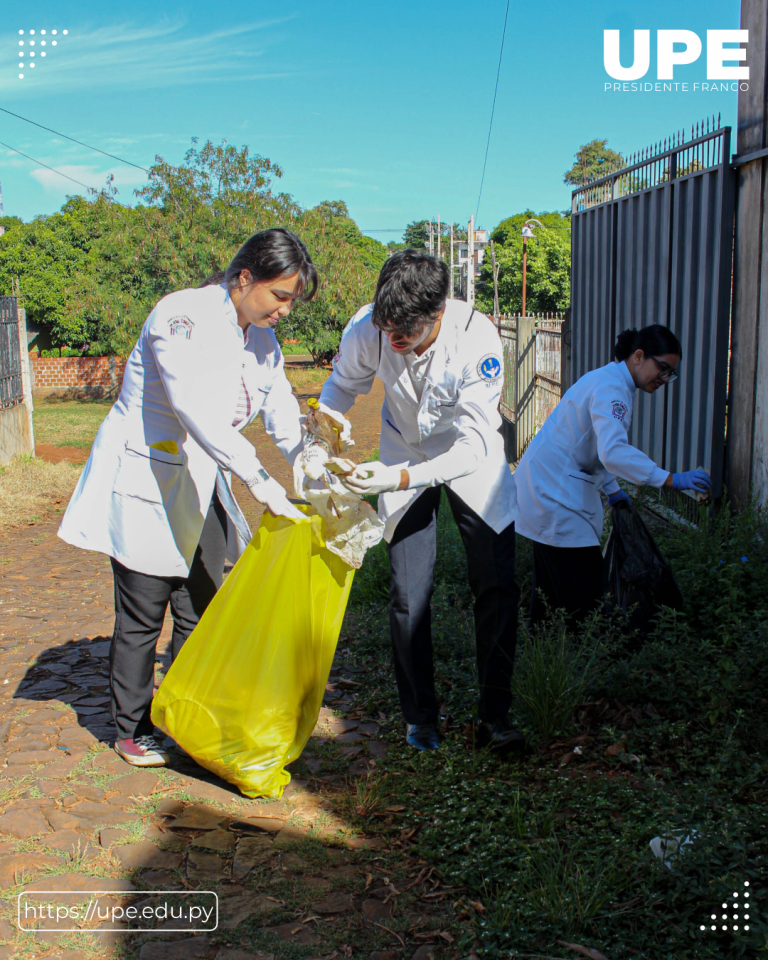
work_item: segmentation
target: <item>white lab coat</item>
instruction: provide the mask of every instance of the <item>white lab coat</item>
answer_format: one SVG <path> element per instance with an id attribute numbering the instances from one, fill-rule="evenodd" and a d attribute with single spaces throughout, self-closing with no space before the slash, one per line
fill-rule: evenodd
<path id="1" fill-rule="evenodd" d="M 461 301 L 448 300 L 427 372 L 422 397 L 418 399 L 403 355 L 392 350 L 387 339 L 371 324 L 372 304 L 366 305 L 347 323 L 331 376 L 322 389 L 321 401 L 344 414 L 359 394 L 369 393 L 376 375 L 384 383 L 385 395 L 381 418 L 380 460 L 387 465 L 411 466 L 429 461 L 457 446 L 466 454 L 466 463 L 474 465 L 468 474 L 447 480 L 447 485 L 498 534 L 517 518 L 515 487 L 505 458 L 498 407 L 504 378 L 500 337 L 490 320 Z M 379 515 L 385 523 L 385 539 L 389 542 L 400 519 L 421 490 L 417 488 L 379 495 Z"/>
<path id="2" fill-rule="evenodd" d="M 291 464 L 301 448 L 300 410 L 284 372 L 283 357 L 272 330 L 250 326 L 245 336 L 238 323 L 236 311 L 224 284 L 175 292 L 163 298 L 149 315 L 127 363 L 120 395 L 98 432 L 89 458 L 59 528 L 59 536 L 71 545 L 107 554 L 131 570 L 158 576 L 188 576 L 215 486 L 229 519 L 227 545 L 229 558 L 235 561 L 251 537 L 248 525 L 230 490 L 230 471 L 245 480 L 256 476 L 261 465 L 253 445 L 238 432 L 260 412 L 267 431 Z M 242 379 L 252 399 L 249 419 L 233 428 Z"/>
<path id="3" fill-rule="evenodd" d="M 568 390 L 526 450 L 514 474 L 520 513 L 515 530 L 531 540 L 559 547 L 578 547 L 599 545 L 603 524 L 602 490 L 608 495 L 618 491 L 617 476 L 639 485 L 663 486 L 668 474 L 627 440 L 636 388 L 624 361 L 610 363 L 583 376 Z"/>

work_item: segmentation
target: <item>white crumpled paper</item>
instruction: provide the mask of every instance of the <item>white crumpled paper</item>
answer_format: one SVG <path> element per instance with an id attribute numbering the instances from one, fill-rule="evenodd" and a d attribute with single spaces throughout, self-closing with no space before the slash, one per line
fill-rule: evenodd
<path id="1" fill-rule="evenodd" d="M 352 460 L 332 456 L 326 443 L 307 432 L 304 439 L 304 448 L 294 464 L 294 484 L 296 496 L 309 502 L 324 520 L 326 547 L 355 569 L 360 569 L 366 552 L 383 538 L 384 524 L 370 504 L 344 486 L 339 476 L 352 471 L 356 465 Z M 341 453 L 345 453 L 355 442 L 341 434 Z M 341 429 L 343 423 L 338 421 Z"/>

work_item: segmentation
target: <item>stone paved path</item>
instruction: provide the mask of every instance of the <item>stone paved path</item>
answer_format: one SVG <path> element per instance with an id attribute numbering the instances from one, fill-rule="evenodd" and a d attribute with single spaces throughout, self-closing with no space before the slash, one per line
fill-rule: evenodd
<path id="1" fill-rule="evenodd" d="M 240 960 L 355 957 L 388 960 L 436 958 L 443 900 L 429 866 L 403 852 L 394 874 L 392 856 L 381 838 L 360 836 L 347 820 L 356 793 L 355 778 L 375 773 L 388 751 L 375 721 L 356 706 L 350 682 L 358 670 L 342 638 L 316 731 L 281 801 L 250 800 L 173 749 L 170 768 L 140 770 L 126 765 L 112 750 L 108 659 L 113 617 L 111 571 L 106 557 L 76 550 L 56 538 L 57 519 L 18 530 L 0 540 L 0 958 L 107 958 Z M 221 906 L 218 930 L 192 936 L 174 920 L 152 921 L 158 932 L 126 933 L 126 920 L 100 921 L 111 907 L 154 906 L 197 890 L 216 891 Z M 57 891 L 57 903 L 76 904 L 98 890 L 96 918 L 74 924 L 85 932 L 70 932 L 73 920 L 45 920 L 46 933 L 18 930 L 17 896 L 24 892 Z M 328 775 L 315 749 L 330 742 L 348 766 L 345 774 Z M 170 620 L 158 644 L 158 683 L 169 663 Z"/>

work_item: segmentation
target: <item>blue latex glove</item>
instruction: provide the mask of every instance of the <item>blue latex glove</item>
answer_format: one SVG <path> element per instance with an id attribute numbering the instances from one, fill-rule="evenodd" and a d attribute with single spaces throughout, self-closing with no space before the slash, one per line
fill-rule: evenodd
<path id="1" fill-rule="evenodd" d="M 631 506 L 631 500 L 628 494 L 624 490 L 620 489 L 614 493 L 613 493 L 608 496 L 608 502 L 611 507 L 617 506 L 619 504 L 624 503 L 628 506 Z"/>
<path id="2" fill-rule="evenodd" d="M 712 485 L 710 476 L 705 470 L 694 470 L 673 474 L 673 481 L 672 485 L 675 490 L 693 490 L 698 492 L 705 493 L 711 490 Z"/>

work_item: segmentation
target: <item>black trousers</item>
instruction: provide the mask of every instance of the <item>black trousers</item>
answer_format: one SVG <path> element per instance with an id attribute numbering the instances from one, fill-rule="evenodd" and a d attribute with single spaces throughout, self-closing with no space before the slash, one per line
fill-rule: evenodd
<path id="1" fill-rule="evenodd" d="M 389 550 L 392 575 L 390 591 L 390 622 L 395 674 L 403 713 L 408 724 L 435 723 L 438 716 L 438 704 L 434 688 L 430 601 L 433 590 L 433 572 L 436 555 L 436 530 L 442 487 L 434 487 L 420 494 L 397 525 Z M 479 719 L 492 721 L 505 716 L 511 704 L 510 684 L 515 653 L 519 592 L 514 576 L 515 542 L 514 523 L 498 534 L 449 488 L 444 487 L 467 554 L 469 583 L 475 599 L 474 613 L 479 684 Z"/>
<path id="2" fill-rule="evenodd" d="M 174 624 L 172 636 L 172 655 L 174 659 L 222 583 L 226 551 L 227 515 L 218 498 L 214 495 L 188 577 L 158 577 L 131 570 L 112 559 L 116 619 L 110 654 L 111 689 L 111 707 L 119 739 L 133 739 L 154 733 L 151 718 L 156 643 L 161 632 L 167 607 L 170 602 Z"/>
<path id="3" fill-rule="evenodd" d="M 530 612 L 533 624 L 540 622 L 545 618 L 548 604 L 550 609 L 560 608 L 565 610 L 573 622 L 581 622 L 601 603 L 605 590 L 602 553 L 599 546 L 581 547 L 558 547 L 533 541 L 534 565 Z M 540 594 L 544 595 L 545 603 Z"/>

